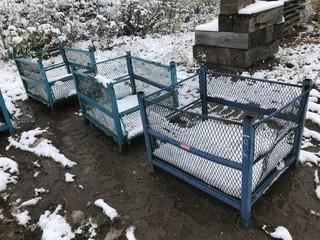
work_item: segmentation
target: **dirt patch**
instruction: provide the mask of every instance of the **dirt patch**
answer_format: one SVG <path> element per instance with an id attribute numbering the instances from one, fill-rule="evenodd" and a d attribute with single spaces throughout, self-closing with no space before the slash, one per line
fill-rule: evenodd
<path id="1" fill-rule="evenodd" d="M 58 204 L 62 204 L 69 221 L 74 210 L 82 210 L 85 219 L 91 217 L 96 220 L 99 226 L 97 239 L 103 239 L 108 234 L 120 235 L 120 239 L 125 239 L 125 228 L 131 225 L 136 227 L 135 236 L 139 239 L 175 239 L 179 240 L 194 239 L 271 239 L 260 229 L 263 224 L 274 226 L 282 225 L 288 228 L 295 239 L 317 239 L 320 232 L 320 217 L 310 214 L 310 209 L 320 213 L 319 200 L 315 199 L 314 192 L 313 175 L 314 169 L 310 167 L 299 166 L 296 170 L 289 170 L 280 178 L 253 208 L 254 226 L 250 229 L 246 229 L 242 226 L 238 211 L 203 193 L 172 176 L 160 170 L 150 174 L 147 162 L 143 137 L 136 139 L 129 145 L 123 154 L 117 153 L 117 145 L 98 130 L 92 127 L 81 117 L 75 114 L 78 110 L 75 104 L 71 102 L 58 106 L 51 112 L 43 106 L 33 101 L 26 101 L 21 107 L 25 115 L 30 114 L 33 118 L 23 117 L 20 124 L 21 128 L 16 133 L 38 127 L 44 128 L 49 127 L 47 138 L 70 159 L 79 164 L 70 169 L 64 169 L 58 164 L 47 158 L 40 158 L 30 153 L 14 149 L 4 150 L 8 143 L 5 135 L 1 135 L 0 140 L 1 155 L 11 157 L 18 162 L 20 171 L 18 184 L 13 185 L 7 202 L 0 200 L 0 208 L 4 210 L 4 215 L 8 220 L 4 222 L 0 220 L 0 239 L 41 239 L 41 232 L 38 228 L 32 232 L 23 227 L 17 226 L 10 215 L 10 203 L 20 198 L 24 201 L 34 197 L 34 188 L 43 187 L 51 191 L 42 195 L 43 199 L 34 207 L 29 208 L 32 223 L 36 223 L 45 210 L 54 210 Z M 118 211 L 121 217 L 117 222 L 113 223 L 92 203 L 98 198 L 102 198 Z M 77 175 L 74 183 L 66 183 L 63 176 L 67 172 Z M 39 160 L 40 168 L 35 167 L 32 162 Z M 36 179 L 33 175 L 37 171 L 41 172 Z"/>

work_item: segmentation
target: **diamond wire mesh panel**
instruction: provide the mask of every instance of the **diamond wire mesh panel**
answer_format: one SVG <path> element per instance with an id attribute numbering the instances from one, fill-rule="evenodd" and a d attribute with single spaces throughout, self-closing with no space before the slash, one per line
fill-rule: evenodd
<path id="1" fill-rule="evenodd" d="M 207 82 L 208 95 L 209 97 L 220 98 L 227 100 L 244 104 L 249 104 L 257 106 L 266 109 L 277 109 L 283 106 L 288 103 L 293 99 L 301 94 L 301 88 L 297 86 L 292 86 L 277 84 L 272 82 L 262 81 L 258 81 L 253 79 L 247 78 L 241 78 L 237 76 L 233 76 L 225 75 L 217 73 L 210 73 L 207 78 L 208 84 Z"/>
<path id="2" fill-rule="evenodd" d="M 122 126 L 126 136 L 128 140 L 132 139 L 137 136 L 142 134 L 143 132 L 143 128 L 141 118 L 140 111 L 136 111 L 129 114 L 126 114 L 121 117 Z"/>
<path id="3" fill-rule="evenodd" d="M 20 67 L 20 71 L 23 76 L 33 79 L 33 80 L 42 81 L 40 72 L 39 65 L 36 63 L 28 63 L 17 60 L 18 63 Z"/>
<path id="4" fill-rule="evenodd" d="M 137 79 L 135 79 L 135 82 L 136 92 L 142 92 L 146 95 L 149 95 L 156 92 L 160 90 L 160 88 L 153 86 Z"/>
<path id="5" fill-rule="evenodd" d="M 39 97 L 45 100 L 48 100 L 48 96 L 47 92 L 43 83 L 36 84 L 31 82 L 25 82 L 27 92 Z"/>
<path id="6" fill-rule="evenodd" d="M 113 59 L 103 62 L 97 64 L 97 75 L 101 76 L 111 83 L 114 82 L 114 89 L 117 99 L 120 99 L 131 94 L 132 94 L 132 88 L 129 76 L 126 57 L 120 57 L 122 58 Z M 116 83 L 116 82 L 121 80 L 125 78 L 129 79 L 125 81 L 120 83 Z"/>
<path id="7" fill-rule="evenodd" d="M 208 115 L 212 117 L 214 117 L 231 120 L 233 121 L 242 122 L 246 115 L 246 112 L 242 111 L 242 110 L 231 107 L 216 103 L 212 102 L 208 102 Z"/>
<path id="8" fill-rule="evenodd" d="M 115 94 L 117 99 L 119 99 L 123 98 L 132 94 L 132 90 L 131 83 L 130 79 L 127 80 L 113 85 Z"/>
<path id="9" fill-rule="evenodd" d="M 148 101 L 153 101 L 158 102 L 158 101 L 167 106 L 173 107 L 177 107 L 182 108 L 186 106 L 195 102 L 200 99 L 200 94 L 199 96 L 200 91 L 199 82 L 199 77 L 200 76 L 196 75 L 176 85 L 174 89 L 167 90 L 165 89 L 156 93 L 146 97 L 147 102 Z"/>
<path id="10" fill-rule="evenodd" d="M 89 51 L 81 51 L 69 49 L 66 48 L 65 51 L 66 56 L 70 65 L 81 66 L 88 67 L 92 67 L 92 63 L 90 58 L 90 54 Z"/>
<path id="11" fill-rule="evenodd" d="M 152 63 L 141 60 L 140 59 L 132 58 L 132 66 L 134 75 L 137 76 L 142 77 L 148 80 L 157 84 L 160 84 L 164 86 L 169 86 L 172 84 L 171 77 L 171 71 L 169 66 L 167 67 L 162 66 Z M 148 87 L 149 84 L 142 82 L 138 82 L 137 85 L 138 88 L 142 88 Z M 143 86 L 138 86 L 141 85 Z"/>
<path id="12" fill-rule="evenodd" d="M 262 163 L 264 168 L 263 172 L 261 176 L 253 175 L 253 178 L 259 178 L 261 182 L 270 172 L 276 168 L 281 168 L 284 159 L 292 152 L 293 148 L 294 140 L 297 129 L 299 127 L 297 123 L 301 116 L 299 116 L 300 112 L 302 97 L 299 97 L 276 115 L 265 120 L 259 124 L 255 126 L 255 130 L 256 134 L 261 134 L 259 133 L 264 132 L 265 138 L 255 138 L 255 150 L 254 154 L 255 160 Z"/>
<path id="13" fill-rule="evenodd" d="M 48 82 L 54 82 L 62 79 L 67 77 L 71 77 L 72 75 L 70 72 L 69 74 L 65 65 L 51 69 L 45 71 Z"/>
<path id="14" fill-rule="evenodd" d="M 61 81 L 56 81 L 51 87 L 53 94 L 55 100 L 58 100 L 72 96 L 76 94 L 76 91 L 74 81 L 73 79 L 69 79 L 71 80 Z"/>
<path id="15" fill-rule="evenodd" d="M 98 83 L 95 79 L 93 74 L 85 71 L 86 70 L 77 70 L 74 75 L 75 76 L 75 80 L 78 87 L 78 91 L 94 101 L 108 110 L 111 111 L 111 99 L 107 92 L 106 88 L 100 83 Z"/>
<path id="16" fill-rule="evenodd" d="M 116 133 L 114 119 L 109 116 L 97 108 L 91 105 L 84 101 L 82 101 L 82 104 L 84 109 L 84 113 L 91 117 L 92 118 L 104 127 L 104 128 L 109 130 L 114 135 L 116 135 Z"/>
<path id="17" fill-rule="evenodd" d="M 113 59 L 103 62 L 97 64 L 97 75 L 100 75 L 107 79 L 111 80 L 109 81 L 111 82 L 117 79 L 123 78 L 124 77 L 129 76 L 126 57 L 120 57 L 122 58 Z"/>

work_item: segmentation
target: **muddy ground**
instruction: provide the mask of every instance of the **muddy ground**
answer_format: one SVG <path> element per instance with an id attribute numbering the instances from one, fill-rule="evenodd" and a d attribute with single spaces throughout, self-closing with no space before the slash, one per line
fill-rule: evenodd
<path id="1" fill-rule="evenodd" d="M 0 136 L 0 155 L 11 157 L 18 162 L 20 171 L 19 180 L 16 185 L 11 185 L 10 196 L 7 202 L 0 200 L 0 208 L 4 209 L 4 216 L 10 220 L 5 222 L 0 220 L 0 239 L 41 239 L 41 230 L 37 228 L 32 232 L 18 225 L 11 220 L 9 203 L 21 197 L 24 201 L 34 197 L 34 188 L 44 187 L 50 190 L 36 206 L 28 208 L 32 219 L 31 223 L 36 223 L 45 210 L 54 210 L 58 204 L 62 204 L 68 221 L 72 222 L 70 216 L 73 210 L 80 210 L 84 212 L 86 218 L 92 217 L 99 223 L 97 239 L 104 239 L 105 235 L 112 230 L 121 230 L 133 224 L 136 228 L 135 234 L 137 239 L 157 240 L 218 239 L 232 240 L 239 239 L 271 239 L 261 229 L 261 225 L 277 226 L 282 225 L 288 228 L 294 239 L 307 240 L 319 239 L 320 229 L 320 217 L 310 214 L 310 209 L 320 212 L 320 202 L 314 196 L 313 167 L 300 166 L 295 170 L 290 169 L 282 176 L 253 208 L 254 226 L 250 229 L 246 229 L 241 224 L 238 211 L 194 188 L 165 172 L 158 170 L 150 174 L 146 159 L 143 137 L 137 139 L 130 144 L 123 155 L 118 153 L 116 144 L 96 129 L 91 127 L 84 119 L 74 113 L 79 111 L 74 101 L 57 106 L 52 112 L 39 103 L 29 100 L 20 105 L 25 116 L 20 119 L 18 133 L 38 127 L 44 128 L 49 127 L 49 131 L 46 137 L 70 159 L 79 164 L 68 170 L 64 169 L 50 159 L 36 157 L 34 154 L 11 148 L 8 152 L 4 150 L 8 143 L 5 134 Z M 121 216 L 119 220 L 113 223 L 92 203 L 98 198 L 102 198 L 117 210 Z M 76 175 L 76 181 L 72 183 L 66 183 L 63 178 L 66 171 Z M 39 170 L 31 163 L 38 159 L 41 166 L 39 178 L 33 178 L 34 172 Z M 118 239 L 125 239 L 124 231 Z M 79 184 L 83 185 L 84 189 L 78 188 Z M 29 113 L 33 118 L 26 117 Z"/>

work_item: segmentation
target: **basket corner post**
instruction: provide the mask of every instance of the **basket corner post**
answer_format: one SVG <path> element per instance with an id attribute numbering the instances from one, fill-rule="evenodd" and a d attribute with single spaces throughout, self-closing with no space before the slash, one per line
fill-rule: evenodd
<path id="1" fill-rule="evenodd" d="M 177 83 L 177 65 L 175 61 L 170 61 L 169 66 L 170 66 L 171 76 L 171 84 L 174 85 Z"/>
<path id="2" fill-rule="evenodd" d="M 201 66 L 199 70 L 199 81 L 200 93 L 200 97 L 202 105 L 202 114 L 204 115 L 208 115 L 208 111 L 207 94 L 207 75 L 206 68 L 204 64 L 201 64 Z"/>
<path id="3" fill-rule="evenodd" d="M 299 114 L 298 119 L 299 117 L 298 127 L 295 138 L 294 143 L 294 150 L 295 148 L 294 156 L 294 160 L 291 164 L 290 168 L 292 169 L 296 169 L 299 160 L 300 154 L 300 150 L 303 137 L 303 132 L 305 123 L 305 119 L 307 114 L 308 108 L 308 101 L 311 89 L 312 89 L 313 85 L 313 81 L 310 79 L 306 78 L 303 82 L 302 89 L 302 94 L 306 91 L 308 92 L 307 93 L 303 95 L 302 99 L 301 100 L 300 108 L 298 114 Z"/>
<path id="4" fill-rule="evenodd" d="M 52 91 L 51 87 L 47 78 L 46 71 L 43 63 L 41 58 L 40 57 L 37 61 L 39 68 L 41 78 L 48 96 L 47 104 L 51 109 L 52 113 L 53 111 L 53 106 L 55 102 L 54 95 Z"/>
<path id="5" fill-rule="evenodd" d="M 95 73 L 97 73 L 98 70 L 97 65 L 96 59 L 95 56 L 95 48 L 93 47 L 89 47 L 88 49 L 90 61 L 92 65 L 92 68 Z"/>
<path id="6" fill-rule="evenodd" d="M 313 86 L 313 82 L 312 79 L 306 78 L 303 80 L 303 86 L 304 90 L 308 90 L 309 89 Z"/>
<path id="7" fill-rule="evenodd" d="M 138 99 L 140 111 L 141 118 L 143 129 L 145 140 L 146 147 L 147 153 L 147 158 L 151 172 L 154 172 L 154 165 L 152 159 L 152 145 L 151 138 L 148 132 L 148 124 L 146 112 L 146 108 L 144 98 L 144 94 L 143 92 L 139 92 L 138 95 Z"/>
<path id="8" fill-rule="evenodd" d="M 124 142 L 124 138 L 123 134 L 122 129 L 121 119 L 118 107 L 117 102 L 115 91 L 112 83 L 108 83 L 110 84 L 107 84 L 107 94 L 110 96 L 111 100 L 111 112 L 112 116 L 115 126 L 116 137 L 116 141 L 121 148 L 122 151 L 122 146 Z"/>
<path id="9" fill-rule="evenodd" d="M 251 214 L 252 202 L 252 171 L 254 159 L 254 125 L 253 127 L 254 118 L 251 116 L 246 116 L 243 122 L 243 145 L 242 168 L 242 180 L 240 212 L 242 221 L 246 227 L 250 227 L 252 220 Z"/>
<path id="10" fill-rule="evenodd" d="M 60 42 L 59 45 L 60 52 L 64 63 L 66 67 L 68 74 L 72 73 L 72 70 L 70 65 L 67 59 L 67 57 L 65 51 L 65 44 L 64 42 Z"/>
<path id="11" fill-rule="evenodd" d="M 132 55 L 130 51 L 126 51 L 126 56 L 127 68 L 130 79 L 132 91 L 132 94 L 137 94 L 136 89 L 135 79 L 134 76 L 132 60 Z"/>

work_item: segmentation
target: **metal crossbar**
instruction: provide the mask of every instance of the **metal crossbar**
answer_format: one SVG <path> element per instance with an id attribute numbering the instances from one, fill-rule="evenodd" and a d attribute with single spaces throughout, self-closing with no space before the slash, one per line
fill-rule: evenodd
<path id="1" fill-rule="evenodd" d="M 302 86 L 212 72 L 207 72 L 203 66 L 198 73 L 176 84 L 156 92 L 148 96 L 139 95 L 139 104 L 146 142 L 148 161 L 152 169 L 156 166 L 166 170 L 202 190 L 240 210 L 242 219 L 246 226 L 250 224 L 252 206 L 287 167 L 295 164 L 298 158 L 308 98 L 312 85 L 311 80 L 305 80 Z"/>

